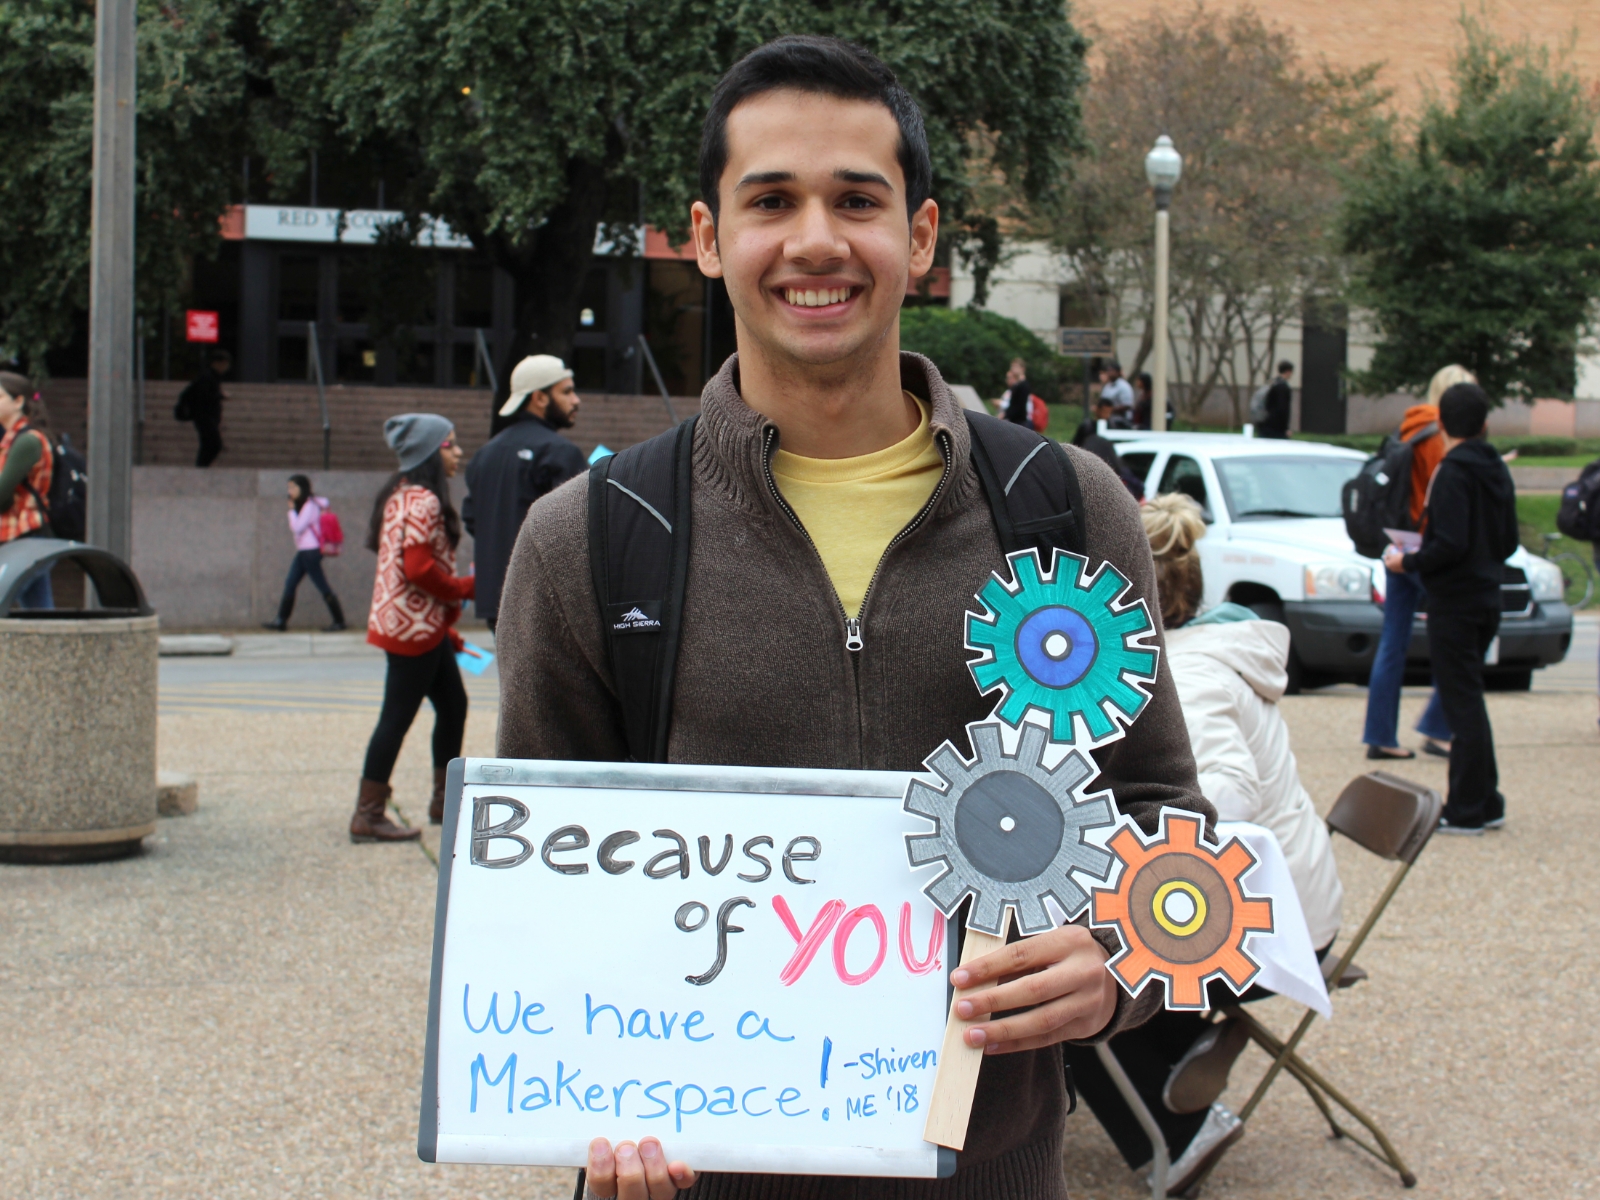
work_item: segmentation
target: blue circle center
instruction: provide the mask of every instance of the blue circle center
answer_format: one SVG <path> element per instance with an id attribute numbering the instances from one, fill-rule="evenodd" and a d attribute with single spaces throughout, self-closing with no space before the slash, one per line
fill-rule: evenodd
<path id="1" fill-rule="evenodd" d="M 1015 641 L 1016 653 L 1025 670 L 1039 683 L 1058 688 L 1071 686 L 1083 678 L 1094 662 L 1098 647 L 1093 629 L 1081 614 L 1064 606 L 1049 606 L 1033 612 L 1020 624 Z"/>

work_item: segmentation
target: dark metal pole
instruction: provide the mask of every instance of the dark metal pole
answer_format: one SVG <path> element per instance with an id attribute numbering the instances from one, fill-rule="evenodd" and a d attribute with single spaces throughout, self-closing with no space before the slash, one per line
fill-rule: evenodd
<path id="1" fill-rule="evenodd" d="M 131 559 L 132 458 L 134 429 L 134 212 L 135 190 L 135 0 L 98 0 L 96 16 L 89 353 L 87 540 L 126 561 Z"/>

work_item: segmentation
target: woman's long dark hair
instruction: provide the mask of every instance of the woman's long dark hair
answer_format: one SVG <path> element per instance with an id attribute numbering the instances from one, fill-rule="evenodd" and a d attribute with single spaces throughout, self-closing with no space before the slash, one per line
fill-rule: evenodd
<path id="1" fill-rule="evenodd" d="M 312 498 L 312 483 L 305 474 L 294 474 L 289 477 L 289 482 L 295 485 L 299 491 L 299 496 L 294 506 L 297 514 L 307 502 Z"/>
<path id="2" fill-rule="evenodd" d="M 428 459 L 410 470 L 396 472 L 379 492 L 371 515 L 366 543 L 367 549 L 377 552 L 381 540 L 384 509 L 389 499 L 400 486 L 407 483 L 426 488 L 440 500 L 445 533 L 452 550 L 459 544 L 461 533 L 460 518 L 451 501 L 448 480 L 445 473 L 440 452 L 436 450 Z"/>

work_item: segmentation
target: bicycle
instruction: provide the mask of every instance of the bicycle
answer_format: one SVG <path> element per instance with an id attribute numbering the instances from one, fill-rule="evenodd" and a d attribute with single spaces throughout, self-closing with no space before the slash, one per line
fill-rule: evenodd
<path id="1" fill-rule="evenodd" d="M 1571 542 L 1560 533 L 1548 533 L 1523 526 L 1523 544 L 1530 550 L 1558 566 L 1565 582 L 1564 599 L 1572 610 L 1582 610 L 1593 600 L 1596 587 L 1596 573 L 1588 555 L 1577 549 L 1558 548 L 1556 543 Z M 1530 532 L 1538 539 L 1537 547 L 1531 542 Z"/>

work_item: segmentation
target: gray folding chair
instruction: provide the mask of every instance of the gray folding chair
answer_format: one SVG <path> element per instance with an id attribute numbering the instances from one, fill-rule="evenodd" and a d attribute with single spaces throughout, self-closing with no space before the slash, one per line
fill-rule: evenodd
<path id="1" fill-rule="evenodd" d="M 1331 955 L 1323 963 L 1323 973 L 1331 993 L 1366 979 L 1368 974 L 1353 961 L 1437 826 L 1443 802 L 1437 791 L 1380 770 L 1357 777 L 1343 791 L 1329 815 L 1328 826 L 1379 857 L 1399 864 L 1373 907 L 1336 961 Z M 1280 1071 L 1286 1071 L 1303 1086 L 1328 1123 L 1335 1139 L 1346 1137 L 1397 1172 L 1404 1187 L 1414 1187 L 1417 1180 L 1377 1122 L 1358 1107 L 1295 1051 L 1318 1013 L 1309 1009 L 1286 1041 L 1280 1039 L 1240 1005 L 1225 1006 L 1224 1013 L 1243 1022 L 1253 1040 L 1274 1060 L 1238 1116 L 1247 1123 Z M 1341 1126 L 1330 1105 L 1336 1105 L 1364 1126 L 1378 1145 Z"/>

